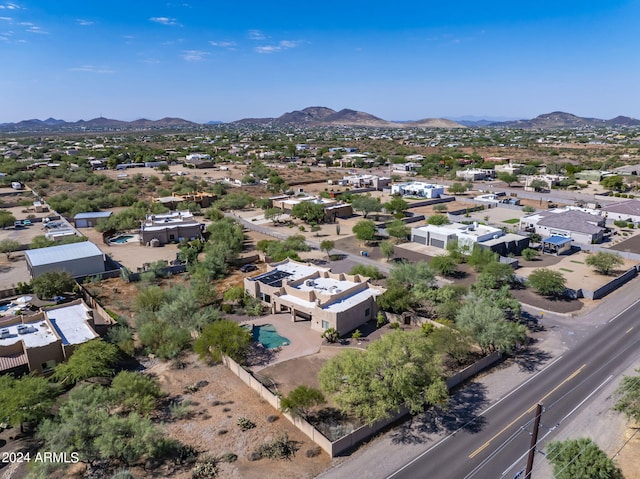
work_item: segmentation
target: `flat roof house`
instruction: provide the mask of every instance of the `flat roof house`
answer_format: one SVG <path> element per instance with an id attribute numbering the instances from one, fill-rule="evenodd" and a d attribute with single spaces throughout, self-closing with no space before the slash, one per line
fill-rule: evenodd
<path id="1" fill-rule="evenodd" d="M 54 246 L 25 251 L 25 257 L 28 269 L 32 278 L 35 278 L 46 272 L 53 271 L 64 271 L 68 272 L 75 277 L 93 275 L 99 274 L 105 272 L 105 257 L 103 252 L 92 242 L 87 241 L 83 242 Z"/>
<path id="2" fill-rule="evenodd" d="M 178 211 L 164 214 L 156 214 L 148 215 L 146 219 L 141 223 L 140 234 L 140 238 L 141 244 L 148 245 L 152 240 L 156 240 L 162 245 L 173 242 L 179 242 L 185 239 L 189 240 L 193 240 L 201 237 L 203 225 L 196 220 L 191 212 L 184 211 Z"/>
<path id="3" fill-rule="evenodd" d="M 287 259 L 287 260 L 269 265 L 267 272 L 244 280 L 245 292 L 271 306 L 273 313 L 284 312 L 290 313 L 292 321 L 306 320 L 311 322 L 311 329 L 319 331 L 334 328 L 343 334 L 353 330 L 375 317 L 377 312 L 376 297 L 385 291 L 380 288 L 376 288 L 369 284 L 369 278 L 356 275 L 352 275 L 331 273 L 330 269 L 317 267 Z"/>
<path id="4" fill-rule="evenodd" d="M 273 207 L 282 209 L 286 213 L 290 213 L 295 205 L 304 202 L 310 202 L 323 205 L 325 213 L 325 221 L 331 223 L 336 221 L 336 218 L 343 217 L 350 217 L 353 213 L 352 207 L 350 204 L 341 202 L 334 199 L 324 198 L 312 196 L 300 197 L 290 197 L 286 195 L 270 197 Z"/>
<path id="5" fill-rule="evenodd" d="M 505 233 L 500 229 L 475 222 L 471 224 L 454 223 L 445 225 L 428 225 L 411 229 L 411 241 L 420 244 L 445 249 L 450 242 L 457 241 L 459 247 L 469 255 L 476 244 L 480 247 L 490 249 L 502 256 L 513 254 L 517 255 L 529 246 L 530 241 L 528 237 L 511 233 Z"/>
<path id="6" fill-rule="evenodd" d="M 0 373 L 48 372 L 57 364 L 65 361 L 70 357 L 77 346 L 98 337 L 94 329 L 92 310 L 80 299 L 70 303 L 45 309 L 34 315 L 26 316 L 15 316 L 0 322 Z"/>
<path id="7" fill-rule="evenodd" d="M 445 186 L 416 181 L 394 184 L 391 187 L 391 194 L 399 194 L 403 196 L 415 196 L 425 198 L 439 198 L 444 192 L 444 187 Z"/>

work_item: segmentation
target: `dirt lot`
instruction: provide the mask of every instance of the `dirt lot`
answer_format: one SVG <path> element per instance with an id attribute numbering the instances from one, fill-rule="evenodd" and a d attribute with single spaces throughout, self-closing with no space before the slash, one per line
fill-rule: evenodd
<path id="1" fill-rule="evenodd" d="M 167 434 L 195 447 L 201 452 L 219 456 L 230 451 L 238 456 L 237 462 L 229 464 L 220 464 L 220 477 L 250 479 L 278 477 L 295 479 L 314 477 L 330 465 L 331 459 L 324 452 L 314 458 L 305 457 L 305 452 L 316 446 L 268 404 L 223 366 L 206 366 L 196 360 L 194 356 L 189 356 L 187 369 L 171 370 L 166 363 L 159 363 L 148 369 L 147 373 L 156 375 L 162 384 L 163 390 L 173 396 L 179 396 L 193 403 L 193 418 L 168 423 L 164 426 Z M 247 456 L 263 442 L 271 440 L 286 433 L 291 440 L 297 441 L 300 449 L 291 461 L 280 461 L 265 459 L 255 462 L 248 461 Z M 239 417 L 245 417 L 256 423 L 256 428 L 243 432 L 236 424 Z M 198 381 L 208 381 L 208 385 L 193 394 L 183 394 L 184 388 Z M 171 477 L 186 479 L 190 477 L 190 473 L 181 473 Z M 270 424 L 266 418 L 275 415 L 280 417 Z M 139 477 L 159 477 L 147 474 Z"/>

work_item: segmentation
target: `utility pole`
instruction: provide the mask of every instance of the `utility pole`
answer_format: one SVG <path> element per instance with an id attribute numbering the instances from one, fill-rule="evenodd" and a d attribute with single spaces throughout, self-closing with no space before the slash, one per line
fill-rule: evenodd
<path id="1" fill-rule="evenodd" d="M 543 408 L 542 404 L 538 403 L 536 409 L 535 417 L 530 445 L 527 462 L 524 479 L 531 479 L 531 476 L 534 458 L 537 441 L 538 437 L 539 425 Z"/>

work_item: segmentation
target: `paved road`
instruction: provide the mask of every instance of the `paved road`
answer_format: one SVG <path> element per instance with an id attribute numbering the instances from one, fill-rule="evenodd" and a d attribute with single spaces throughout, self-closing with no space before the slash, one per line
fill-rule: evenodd
<path id="1" fill-rule="evenodd" d="M 537 402 L 545 404 L 540 435 L 539 451 L 601 390 L 639 359 L 640 327 L 634 326 L 640 319 L 637 299 L 637 285 L 633 283 L 624 287 L 612 297 L 579 318 L 546 315 L 541 322 L 546 328 L 546 340 L 555 343 L 555 348 L 565 352 L 551 361 L 551 356 L 542 356 L 532 369 L 546 362 L 546 366 L 532 376 L 528 374 L 511 377 L 503 371 L 490 374 L 496 378 L 494 385 L 497 389 L 504 388 L 505 393 L 494 399 L 475 382 L 454 394 L 449 411 L 429 411 L 418 425 L 419 434 L 430 438 L 402 437 L 415 434 L 416 427 L 402 425 L 392 430 L 390 443 L 396 446 L 404 441 L 411 445 L 400 449 L 393 447 L 372 447 L 321 476 L 328 478 L 340 478 L 363 473 L 368 477 L 409 478 L 513 478 L 524 468 L 529 442 L 534 409 Z M 342 252 L 356 262 L 388 267 L 376 261 Z M 263 227 L 243 221 L 248 228 L 274 236 L 273 232 Z"/>
<path id="2" fill-rule="evenodd" d="M 638 303 L 634 303 L 625 312 L 611 320 L 606 326 L 595 331 L 576 347 L 566 352 L 544 369 L 476 417 L 453 432 L 413 461 L 389 476 L 394 479 L 423 477 L 436 478 L 442 477 L 461 478 L 511 478 L 524 468 L 532 429 L 533 412 L 537 401 L 545 405 L 540 433 L 541 449 L 565 423 L 602 387 L 638 359 L 638 349 L 640 338 Z"/>

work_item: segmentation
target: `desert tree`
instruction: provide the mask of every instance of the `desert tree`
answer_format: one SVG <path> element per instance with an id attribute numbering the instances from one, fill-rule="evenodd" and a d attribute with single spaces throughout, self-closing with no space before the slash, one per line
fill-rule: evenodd
<path id="1" fill-rule="evenodd" d="M 597 273 L 605 275 L 609 275 L 618 267 L 622 266 L 624 262 L 623 258 L 618 253 L 607 252 L 599 251 L 601 252 L 596 252 L 589 255 L 586 260 L 586 264 L 594 268 Z"/>

